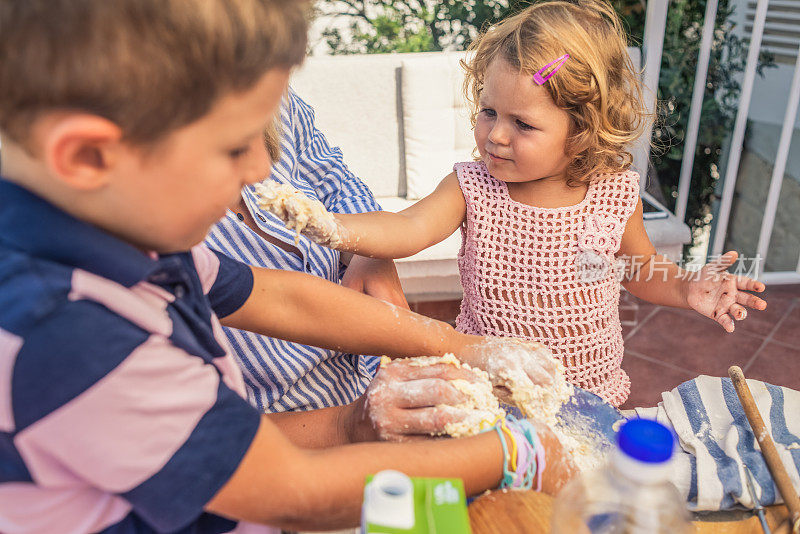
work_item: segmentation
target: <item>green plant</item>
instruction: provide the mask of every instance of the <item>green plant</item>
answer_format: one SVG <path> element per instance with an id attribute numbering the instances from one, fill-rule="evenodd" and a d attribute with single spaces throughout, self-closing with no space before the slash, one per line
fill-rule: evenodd
<path id="1" fill-rule="evenodd" d="M 351 18 L 349 39 L 335 28 L 324 32 L 333 54 L 427 51 L 450 49 L 463 50 L 470 44 L 480 29 L 522 9 L 533 2 L 522 0 L 447 0 L 438 2 L 431 0 L 321 0 L 321 11 Z M 669 208 L 674 207 L 699 50 L 706 4 L 704 0 L 671 0 L 669 8 L 658 92 L 659 103 L 653 137 L 655 148 L 650 159 L 658 175 L 662 194 Z M 731 0 L 720 0 L 704 98 L 686 219 L 694 235 L 711 221 L 711 208 L 724 144 L 731 131 L 741 90 L 737 78 L 744 68 L 748 45 L 733 33 Z M 611 0 L 628 26 L 631 46 L 642 44 L 646 10 L 645 0 Z M 761 54 L 759 72 L 775 63 L 768 54 Z"/>
<path id="2" fill-rule="evenodd" d="M 446 0 L 442 1 L 426 0 L 323 0 L 318 3 L 320 12 L 350 19 L 349 36 L 344 36 L 339 28 L 329 28 L 323 33 L 333 54 L 435 51 L 447 49 L 465 49 L 484 25 L 501 19 L 520 10 L 532 2 L 524 0 L 496 0 L 492 1 L 470 0 Z"/>

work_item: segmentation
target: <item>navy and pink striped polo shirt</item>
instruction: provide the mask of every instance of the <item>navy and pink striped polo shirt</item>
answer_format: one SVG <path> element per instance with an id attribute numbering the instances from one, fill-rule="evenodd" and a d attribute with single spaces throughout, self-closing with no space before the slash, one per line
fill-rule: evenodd
<path id="1" fill-rule="evenodd" d="M 241 528 L 229 520 L 203 512 L 204 506 L 233 474 L 256 433 L 261 415 L 245 399 L 245 385 L 217 317 L 232 313 L 244 303 L 253 288 L 251 269 L 200 244 L 189 252 L 150 257 L 113 236 L 75 218 L 16 185 L 0 179 L 0 533 L 161 532 L 219 533 Z"/>

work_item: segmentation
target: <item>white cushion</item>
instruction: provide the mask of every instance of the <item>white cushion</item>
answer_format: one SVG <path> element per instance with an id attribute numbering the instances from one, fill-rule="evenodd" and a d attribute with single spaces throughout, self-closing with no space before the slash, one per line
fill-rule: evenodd
<path id="1" fill-rule="evenodd" d="M 414 300 L 444 300 L 460 298 L 462 291 L 456 258 L 461 246 L 461 232 L 458 230 L 441 242 L 418 253 L 411 257 L 395 260 L 396 265 L 403 289 L 408 298 Z M 377 199 L 385 211 L 399 212 L 416 202 L 398 197 L 382 197 Z"/>
<path id="2" fill-rule="evenodd" d="M 403 144 L 400 133 L 398 90 L 398 74 L 401 59 L 392 54 L 379 55 L 308 57 L 303 66 L 293 74 L 291 85 L 301 98 L 314 108 L 316 126 L 325 136 L 331 145 L 340 147 L 344 155 L 344 160 L 350 169 L 367 184 L 376 196 L 395 196 L 401 193 L 401 185 L 404 181 L 403 162 Z"/>
<path id="3" fill-rule="evenodd" d="M 416 200 L 428 195 L 445 176 L 451 172 L 454 163 L 472 159 L 472 152 L 475 145 L 469 118 L 469 112 L 462 88 L 464 74 L 459 62 L 466 55 L 462 51 L 433 55 L 407 56 L 402 63 L 401 88 L 405 145 L 406 179 L 406 198 Z"/>
<path id="4" fill-rule="evenodd" d="M 456 257 L 461 245 L 461 234 L 459 229 L 443 241 L 410 257 L 396 260 L 398 262 L 408 262 L 434 260 L 451 259 Z M 397 197 L 381 197 L 376 199 L 380 204 L 383 210 L 396 213 L 412 205 L 417 202 L 408 199 Z"/>

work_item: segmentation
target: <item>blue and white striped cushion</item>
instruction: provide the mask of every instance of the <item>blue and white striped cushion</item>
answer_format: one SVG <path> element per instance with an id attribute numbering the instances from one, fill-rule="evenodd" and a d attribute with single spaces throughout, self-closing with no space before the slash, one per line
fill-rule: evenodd
<path id="1" fill-rule="evenodd" d="M 673 428 L 679 440 L 680 448 L 676 455 L 672 480 L 694 510 L 724 510 L 738 506 L 753 507 L 753 502 L 747 488 L 743 466 L 747 465 L 756 479 L 759 500 L 765 505 L 781 502 L 778 493 L 745 415 L 729 378 L 701 376 L 662 394 L 662 402 L 655 408 L 636 408 L 638 416 L 655 418 Z M 749 387 L 786 468 L 796 487 L 800 485 L 800 392 L 754 380 L 747 380 Z"/>

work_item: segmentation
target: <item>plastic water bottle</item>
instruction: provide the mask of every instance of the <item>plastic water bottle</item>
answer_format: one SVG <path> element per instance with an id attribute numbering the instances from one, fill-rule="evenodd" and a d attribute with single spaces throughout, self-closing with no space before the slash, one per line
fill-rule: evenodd
<path id="1" fill-rule="evenodd" d="M 552 534 L 680 534 L 692 531 L 685 502 L 668 479 L 674 444 L 672 432 L 658 422 L 645 419 L 634 419 L 624 424 L 618 434 L 618 447 L 612 454 L 609 464 L 601 469 L 584 473 L 568 483 L 556 497 L 551 528 Z"/>

